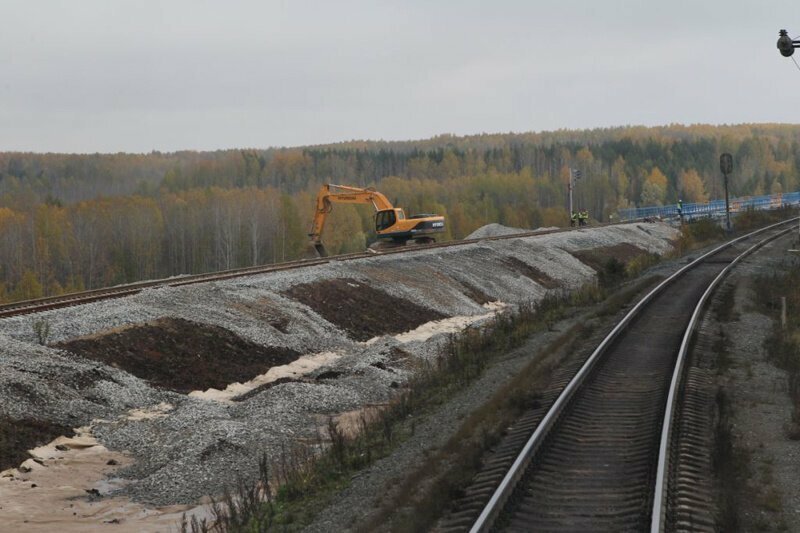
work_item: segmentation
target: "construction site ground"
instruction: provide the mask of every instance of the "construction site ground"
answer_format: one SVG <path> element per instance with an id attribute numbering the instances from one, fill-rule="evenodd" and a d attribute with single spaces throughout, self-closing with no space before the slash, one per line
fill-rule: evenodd
<path id="1" fill-rule="evenodd" d="M 149 290 L 135 296 L 0 321 L 0 414 L 4 426 L 25 430 L 0 433 L 4 468 L 14 467 L 0 475 L 0 517 L 7 526 L 39 530 L 85 531 L 111 521 L 116 531 L 163 530 L 168 521 L 184 510 L 203 516 L 206 496 L 241 479 L 253 479 L 261 454 L 274 459 L 296 443 L 324 444 L 320 429 L 325 419 L 387 403 L 419 367 L 418 362 L 434 360 L 450 334 L 551 294 L 573 291 L 597 279 L 586 253 L 627 263 L 639 255 L 669 253 L 678 231 L 666 224 L 627 224 L 361 259 L 199 285 Z M 511 355 L 482 379 L 500 381 L 530 354 Z M 18 464 L 23 448 L 48 443 L 52 446 L 33 452 L 37 459 Z M 42 345 L 33 325 L 45 321 L 50 335 Z M 51 444 L 61 430 L 66 440 Z M 452 409 L 470 409 L 466 400 Z M 473 400 L 491 392 L 487 385 Z M 64 481 L 64 472 L 72 472 L 70 484 Z M 546 336 L 531 342 L 547 343 Z"/>

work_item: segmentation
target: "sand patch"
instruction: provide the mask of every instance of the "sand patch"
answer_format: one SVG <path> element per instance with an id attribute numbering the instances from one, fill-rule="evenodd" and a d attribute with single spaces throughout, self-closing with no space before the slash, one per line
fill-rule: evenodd
<path id="1" fill-rule="evenodd" d="M 96 531 L 132 532 L 177 530 L 182 514 L 202 518 L 208 515 L 205 506 L 174 506 L 159 508 L 149 508 L 132 502 L 126 498 L 109 496 L 113 491 L 123 486 L 125 481 L 109 476 L 118 468 L 131 463 L 131 459 L 123 453 L 109 451 L 92 436 L 89 427 L 76 429 L 76 437 L 59 437 L 46 445 L 29 451 L 33 458 L 26 461 L 18 468 L 10 469 L 0 473 L 0 522 L 4 531 L 78 533 Z"/>
<path id="2" fill-rule="evenodd" d="M 305 375 L 340 358 L 342 354 L 338 352 L 323 352 L 315 354 L 310 354 L 299 358 L 289 364 L 273 367 L 268 371 L 244 383 L 231 383 L 223 390 L 211 388 L 203 391 L 192 391 L 189 396 L 202 399 L 225 402 L 230 402 L 239 397 L 264 386 L 282 379 L 291 378 L 297 378 Z"/>
<path id="3" fill-rule="evenodd" d="M 435 335 L 445 333 L 457 333 L 476 322 L 492 317 L 503 310 L 508 305 L 499 301 L 485 303 L 483 306 L 488 312 L 480 315 L 471 315 L 457 316 L 428 322 L 410 331 L 392 336 L 398 341 L 402 343 L 425 341 Z M 365 342 L 364 345 L 370 345 L 378 341 L 382 337 L 375 337 Z"/>

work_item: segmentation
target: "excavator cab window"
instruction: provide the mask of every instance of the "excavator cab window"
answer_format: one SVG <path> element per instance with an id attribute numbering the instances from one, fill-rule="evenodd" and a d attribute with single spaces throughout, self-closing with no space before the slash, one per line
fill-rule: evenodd
<path id="1" fill-rule="evenodd" d="M 391 209 L 387 210 L 379 211 L 376 215 L 376 231 L 381 231 L 386 229 L 390 227 L 395 224 L 396 218 L 395 211 Z"/>

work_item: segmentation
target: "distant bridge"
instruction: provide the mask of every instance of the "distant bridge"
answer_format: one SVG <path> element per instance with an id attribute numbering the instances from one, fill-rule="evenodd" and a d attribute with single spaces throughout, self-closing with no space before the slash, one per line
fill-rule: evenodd
<path id="1" fill-rule="evenodd" d="M 732 214 L 749 209 L 761 210 L 800 205 L 800 191 L 770 195 L 741 197 L 730 199 L 730 208 Z M 621 221 L 627 221 L 645 218 L 678 218 L 677 204 L 662 206 L 652 206 L 618 210 Z M 682 207 L 683 217 L 686 220 L 701 218 L 723 216 L 725 212 L 725 200 L 721 199 L 702 203 L 684 203 Z"/>

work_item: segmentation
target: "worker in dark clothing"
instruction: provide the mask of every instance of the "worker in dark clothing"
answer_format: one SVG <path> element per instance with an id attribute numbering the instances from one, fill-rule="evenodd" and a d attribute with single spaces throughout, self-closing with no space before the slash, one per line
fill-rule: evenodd
<path id="1" fill-rule="evenodd" d="M 571 214 L 570 223 L 571 227 L 573 227 L 575 226 L 577 221 L 578 221 L 578 214 L 577 212 L 573 210 Z"/>

